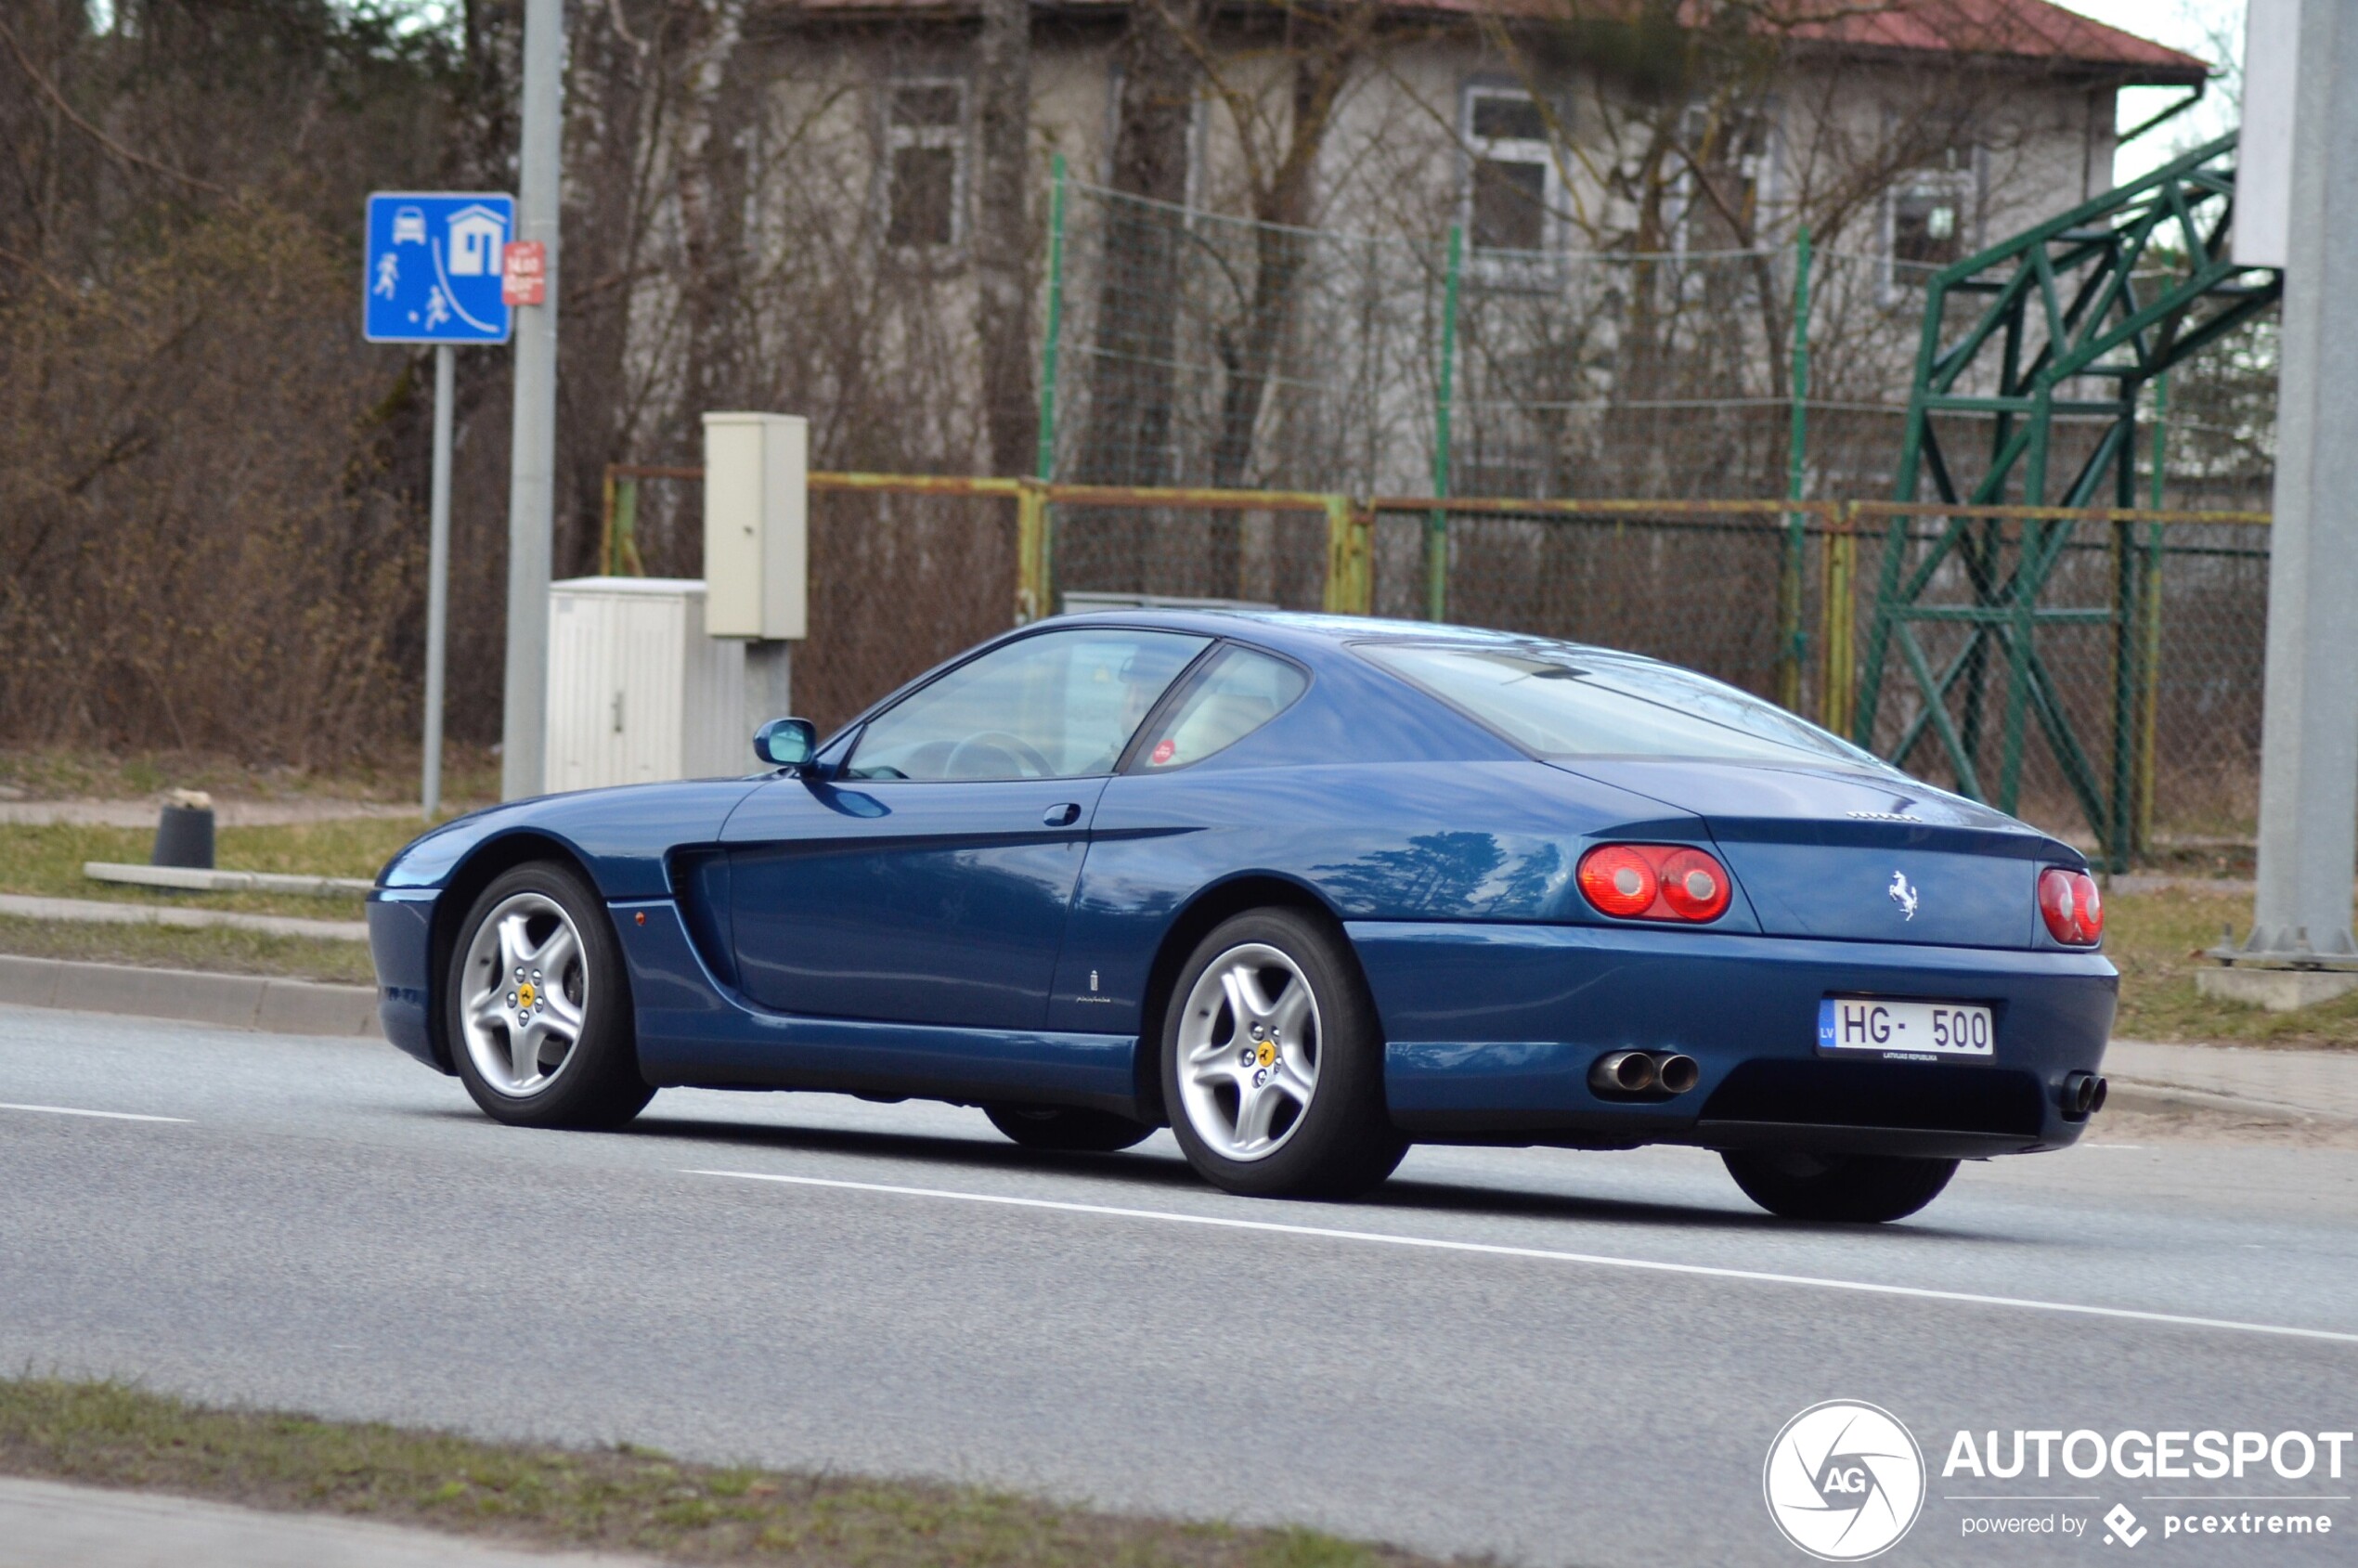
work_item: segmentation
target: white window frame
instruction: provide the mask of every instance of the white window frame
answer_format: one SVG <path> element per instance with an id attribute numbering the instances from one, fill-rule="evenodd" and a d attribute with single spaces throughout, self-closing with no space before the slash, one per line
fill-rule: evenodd
<path id="1" fill-rule="evenodd" d="M 1978 250 L 1983 189 L 1982 164 L 1978 148 L 1950 154 L 1947 167 L 1919 168 L 1892 181 L 1883 193 L 1880 230 L 1884 300 L 1886 305 L 1911 304 L 1920 296 L 1927 274 L 1914 269 L 1922 264 L 1902 263 L 1897 254 L 1897 214 L 1903 194 L 1914 189 L 1945 188 L 1956 196 L 1960 230 L 1957 240 L 1959 260 Z M 1912 269 L 1904 276 L 1898 268 L 1904 264 Z"/>
<path id="2" fill-rule="evenodd" d="M 1751 118 L 1759 130 L 1760 150 L 1743 156 L 1749 167 L 1739 170 L 1752 184 L 1756 220 L 1766 220 L 1777 195 L 1776 177 L 1781 160 L 1781 140 L 1776 103 L 1772 100 L 1760 105 Z M 1692 167 L 1684 167 L 1672 187 L 1677 214 L 1670 228 L 1673 252 L 1684 255 L 1693 249 L 1691 234 L 1694 214 L 1705 206 Z M 1682 140 L 1691 138 L 1699 129 L 1698 121 L 1711 106 L 1701 102 L 1691 104 L 1684 113 L 1680 129 Z M 1756 221 L 1756 234 L 1766 231 L 1766 223 Z M 1724 126 L 1722 133 L 1743 127 Z"/>
<path id="3" fill-rule="evenodd" d="M 915 253 L 947 253 L 963 248 L 967 233 L 966 211 L 970 178 L 970 90 L 965 79 L 948 75 L 895 76 L 886 81 L 881 104 L 882 134 L 882 232 L 890 240 L 898 152 L 905 149 L 947 149 L 952 154 L 952 173 L 949 240 L 940 243 L 899 242 L 896 249 Z M 954 123 L 948 125 L 905 125 L 898 123 L 894 114 L 899 96 L 903 90 L 946 88 L 955 92 L 958 107 Z"/>
<path id="4" fill-rule="evenodd" d="M 1475 134 L 1476 106 L 1483 100 L 1506 100 L 1537 107 L 1537 97 L 1523 87 L 1473 81 L 1460 88 L 1459 136 L 1464 149 L 1459 210 L 1467 240 L 1467 258 L 1480 277 L 1498 284 L 1522 280 L 1541 282 L 1552 277 L 1564 249 L 1566 198 L 1558 149 L 1548 138 L 1483 137 Z M 1536 253 L 1480 246 L 1474 233 L 1477 167 L 1483 160 L 1539 164 L 1543 169 L 1541 245 Z"/>

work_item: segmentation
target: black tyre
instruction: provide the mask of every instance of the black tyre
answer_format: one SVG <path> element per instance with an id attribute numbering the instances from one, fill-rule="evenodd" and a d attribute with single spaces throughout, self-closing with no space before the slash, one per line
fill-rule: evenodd
<path id="1" fill-rule="evenodd" d="M 1152 1134 L 1153 1127 L 1112 1113 L 1082 1108 L 993 1104 L 982 1108 L 993 1125 L 1013 1142 L 1027 1148 L 1063 1152 L 1112 1152 L 1129 1148 Z"/>
<path id="2" fill-rule="evenodd" d="M 444 997 L 447 1035 L 459 1074 L 481 1109 L 503 1123 L 546 1128 L 614 1128 L 631 1121 L 654 1095 L 639 1072 L 632 1009 L 621 953 L 602 899 L 576 870 L 553 862 L 531 862 L 504 873 L 486 888 L 467 914 L 454 946 Z"/>
<path id="3" fill-rule="evenodd" d="M 1944 1189 L 1959 1168 L 1957 1160 L 1862 1155 L 1819 1155 L 1794 1151 L 1730 1150 L 1721 1155 L 1730 1175 L 1748 1197 L 1771 1213 L 1795 1220 L 1885 1224 L 1919 1212 Z"/>
<path id="4" fill-rule="evenodd" d="M 1357 1196 L 1383 1181 L 1399 1163 L 1408 1145 L 1389 1120 L 1382 1086 L 1382 1034 L 1361 973 L 1344 940 L 1328 923 L 1295 909 L 1268 909 L 1234 916 L 1207 936 L 1182 969 L 1161 1027 L 1160 1071 L 1165 1104 L 1181 1147 L 1197 1173 L 1226 1190 L 1245 1195 L 1337 1198 Z"/>

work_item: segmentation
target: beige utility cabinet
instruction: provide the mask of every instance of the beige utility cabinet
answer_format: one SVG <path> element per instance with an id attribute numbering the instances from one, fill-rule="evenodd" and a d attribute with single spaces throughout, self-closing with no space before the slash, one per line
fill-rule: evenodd
<path id="1" fill-rule="evenodd" d="M 750 412 L 706 412 L 703 417 L 705 447 L 705 570 L 710 591 L 706 629 L 714 637 L 772 641 L 801 640 L 807 635 L 808 423 L 802 417 Z"/>
<path id="2" fill-rule="evenodd" d="M 546 751 L 548 788 L 556 791 L 747 772 L 755 766 L 745 721 L 745 644 L 706 635 L 704 580 L 589 577 L 551 584 Z"/>

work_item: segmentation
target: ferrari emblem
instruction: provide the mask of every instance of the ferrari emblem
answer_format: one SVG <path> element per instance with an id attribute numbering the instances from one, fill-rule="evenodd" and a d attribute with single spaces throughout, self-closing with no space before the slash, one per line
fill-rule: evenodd
<path id="1" fill-rule="evenodd" d="M 520 1007 L 529 1008 L 536 1004 L 536 989 L 530 982 L 520 985 L 518 991 L 518 1004 Z"/>
<path id="2" fill-rule="evenodd" d="M 1902 909 L 1905 921 L 1912 921 L 1919 905 L 1918 890 L 1911 885 L 1902 872 L 1896 871 L 1887 891 L 1889 897 Z"/>
<path id="3" fill-rule="evenodd" d="M 1259 1045 L 1256 1055 L 1257 1063 L 1263 1068 L 1271 1066 L 1275 1061 L 1276 1055 L 1276 1046 L 1273 1040 L 1263 1040 Z"/>

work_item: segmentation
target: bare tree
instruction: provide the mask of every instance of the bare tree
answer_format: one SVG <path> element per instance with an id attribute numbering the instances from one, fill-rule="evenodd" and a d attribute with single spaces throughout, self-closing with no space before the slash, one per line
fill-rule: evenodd
<path id="1" fill-rule="evenodd" d="M 993 473 L 1025 475 L 1034 465 L 1039 426 L 1032 363 L 1032 317 L 1029 264 L 1031 237 L 1027 198 L 1030 182 L 1030 0 L 983 0 L 976 58 L 979 157 L 973 252 L 976 284 L 976 327 L 982 362 L 982 397 Z"/>

